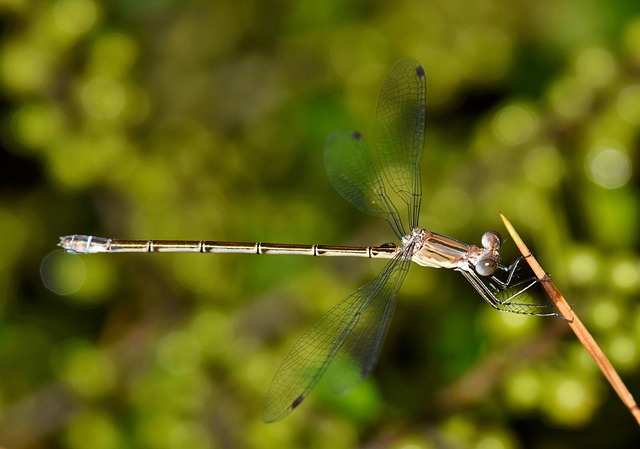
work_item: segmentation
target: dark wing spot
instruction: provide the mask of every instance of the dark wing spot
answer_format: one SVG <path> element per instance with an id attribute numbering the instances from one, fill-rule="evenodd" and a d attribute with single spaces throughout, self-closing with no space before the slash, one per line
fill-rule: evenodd
<path id="1" fill-rule="evenodd" d="M 293 401 L 290 407 L 291 410 L 295 409 L 303 400 L 305 396 L 301 395 Z"/>
<path id="2" fill-rule="evenodd" d="M 354 131 L 352 135 L 354 139 L 359 140 L 360 140 L 362 136 L 361 135 L 359 132 L 355 131 Z"/>
<path id="3" fill-rule="evenodd" d="M 425 77 L 425 73 L 424 68 L 420 65 L 419 64 L 416 68 L 416 74 L 419 78 L 423 78 Z"/>

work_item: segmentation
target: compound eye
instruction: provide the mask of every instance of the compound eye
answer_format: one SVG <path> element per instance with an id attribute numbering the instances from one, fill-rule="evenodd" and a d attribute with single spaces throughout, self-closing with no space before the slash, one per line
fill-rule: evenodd
<path id="1" fill-rule="evenodd" d="M 499 233 L 495 231 L 488 231 L 483 234 L 481 241 L 484 248 L 489 249 L 496 249 L 500 247 L 502 243 L 502 239 Z"/>
<path id="2" fill-rule="evenodd" d="M 492 259 L 481 259 L 475 266 L 476 271 L 479 275 L 484 276 L 489 276 L 493 274 L 497 268 L 497 262 Z"/>

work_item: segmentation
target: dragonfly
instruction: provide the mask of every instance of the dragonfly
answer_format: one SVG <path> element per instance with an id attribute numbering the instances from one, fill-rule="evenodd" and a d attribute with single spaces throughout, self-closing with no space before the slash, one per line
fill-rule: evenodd
<path id="1" fill-rule="evenodd" d="M 412 262 L 425 267 L 452 269 L 462 274 L 488 304 L 499 311 L 526 315 L 545 316 L 558 315 L 554 305 L 534 301 L 528 292 L 538 281 L 531 275 L 522 275 L 521 257 L 509 265 L 503 265 L 500 258 L 501 236 L 495 230 L 482 234 L 480 246 L 466 244 L 453 238 L 420 228 L 418 224 L 422 195 L 420 166 L 425 138 L 426 92 L 426 72 L 415 59 L 407 58 L 396 63 L 388 73 L 380 90 L 375 121 L 375 153 L 372 152 L 361 134 L 353 131 L 338 131 L 328 136 L 324 148 L 324 163 L 331 184 L 344 199 L 362 212 L 386 220 L 402 244 L 364 247 L 319 245 L 165 240 L 128 240 L 79 235 L 61 236 L 59 244 L 65 251 L 77 254 L 135 252 L 176 252 L 274 254 L 357 257 L 389 259 L 380 273 L 372 280 L 335 305 L 312 327 L 303 334 L 282 362 L 271 383 L 265 399 L 263 418 L 266 423 L 282 419 L 299 406 L 323 377 L 331 370 L 331 385 L 338 394 L 347 391 L 370 374 L 379 357 L 395 306 L 395 297 L 407 275 Z M 387 186 L 406 207 L 406 227 L 388 192 Z"/>

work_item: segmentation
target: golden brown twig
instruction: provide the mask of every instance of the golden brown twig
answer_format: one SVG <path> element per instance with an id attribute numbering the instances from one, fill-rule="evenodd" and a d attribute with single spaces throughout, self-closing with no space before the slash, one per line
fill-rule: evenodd
<path id="1" fill-rule="evenodd" d="M 573 311 L 550 277 L 542 268 L 522 240 L 510 222 L 504 215 L 500 214 L 502 220 L 521 253 L 528 263 L 548 295 L 552 300 L 563 317 L 597 364 L 604 375 L 625 405 L 640 425 L 640 410 L 633 397 L 606 356 L 600 348 L 586 328 Z"/>

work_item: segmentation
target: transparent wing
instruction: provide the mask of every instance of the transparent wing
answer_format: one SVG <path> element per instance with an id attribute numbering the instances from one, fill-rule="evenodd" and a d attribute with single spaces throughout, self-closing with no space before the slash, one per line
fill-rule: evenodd
<path id="1" fill-rule="evenodd" d="M 410 230 L 418 226 L 418 222 L 422 193 L 421 189 L 420 164 L 424 146 L 426 99 L 426 80 L 425 71 L 419 63 L 412 59 L 403 59 L 393 66 L 382 85 L 379 97 L 376 118 L 376 143 L 377 155 L 388 183 L 408 207 L 408 221 Z"/>
<path id="2" fill-rule="evenodd" d="M 399 239 L 405 234 L 398 212 L 388 197 L 381 177 L 374 163 L 368 146 L 360 134 L 352 131 L 339 131 L 331 134 L 326 140 L 324 150 L 324 162 L 328 177 L 334 188 L 345 200 L 363 212 L 386 220 L 390 225 Z"/>
<path id="3" fill-rule="evenodd" d="M 320 321 L 306 332 L 298 341 L 281 364 L 267 392 L 263 416 L 264 421 L 273 422 L 284 417 L 300 404 L 325 373 L 329 370 L 331 385 L 338 392 L 346 391 L 368 375 L 377 361 L 395 304 L 394 298 L 402 283 L 409 269 L 412 246 L 408 246 L 391 260 L 377 277 L 334 306 Z"/>

